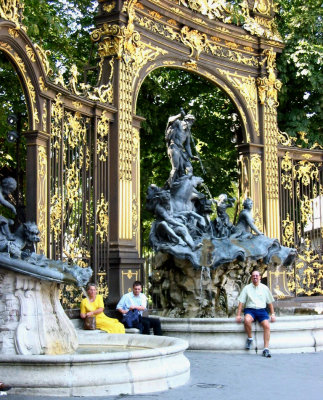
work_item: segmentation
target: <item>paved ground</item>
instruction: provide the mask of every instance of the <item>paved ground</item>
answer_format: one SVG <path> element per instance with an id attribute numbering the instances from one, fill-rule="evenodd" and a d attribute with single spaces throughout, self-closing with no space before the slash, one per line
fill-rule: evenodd
<path id="1" fill-rule="evenodd" d="M 191 363 L 191 377 L 189 382 L 184 386 L 163 392 L 141 395 L 123 395 L 107 397 L 84 397 L 80 399 L 94 400 L 96 399 L 119 400 L 123 399 L 132 400 L 214 400 L 272 400 L 276 399 L 291 400 L 323 400 L 323 352 L 304 354 L 274 354 L 272 358 L 266 359 L 252 352 L 245 354 L 222 354 L 207 352 L 187 351 L 186 355 Z M 9 400 L 53 400 L 54 397 L 35 397 L 18 395 L 11 395 L 9 391 L 7 396 L 2 398 Z M 54 398 L 60 400 L 72 399 L 65 397 Z"/>

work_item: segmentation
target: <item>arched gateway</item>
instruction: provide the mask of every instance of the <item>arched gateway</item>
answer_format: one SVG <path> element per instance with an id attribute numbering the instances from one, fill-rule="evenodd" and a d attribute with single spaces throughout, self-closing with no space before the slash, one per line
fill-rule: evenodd
<path id="1" fill-rule="evenodd" d="M 70 82 L 66 85 L 61 77 L 52 78 L 46 52 L 29 40 L 20 21 L 21 7 L 18 0 L 9 0 L 0 5 L 0 49 L 13 63 L 21 80 L 27 98 L 29 115 L 29 130 L 27 134 L 27 218 L 36 221 L 42 233 L 39 249 L 51 257 L 69 259 L 93 266 L 96 275 L 107 275 L 109 286 L 109 301 L 114 304 L 122 293 L 130 288 L 133 280 L 141 277 L 140 239 L 139 172 L 140 151 L 139 131 L 142 118 L 136 115 L 136 101 L 141 84 L 147 75 L 156 68 L 165 67 L 179 68 L 194 72 L 213 82 L 228 95 L 238 110 L 243 127 L 243 142 L 238 145 L 242 176 L 242 193 L 253 198 L 255 219 L 259 227 L 268 236 L 277 238 L 287 245 L 300 241 L 309 217 L 313 216 L 311 201 L 322 194 L 322 152 L 318 150 L 306 151 L 292 146 L 292 141 L 277 128 L 277 94 L 281 86 L 275 71 L 276 54 L 282 51 L 283 43 L 275 28 L 274 15 L 274 2 L 270 0 L 243 0 L 237 8 L 223 0 L 99 0 L 99 13 L 96 19 L 96 29 L 90 34 L 93 41 L 98 43 L 99 67 L 99 85 L 95 87 L 78 83 L 78 70 L 72 68 Z M 311 181 L 311 192 L 301 199 L 306 177 Z M 289 198 L 304 202 L 304 212 L 299 213 Z M 277 287 L 283 288 L 285 276 L 279 284 L 280 271 L 276 272 Z M 318 237 L 322 241 L 322 229 L 320 225 Z M 233 21 L 242 21 L 239 27 Z"/>

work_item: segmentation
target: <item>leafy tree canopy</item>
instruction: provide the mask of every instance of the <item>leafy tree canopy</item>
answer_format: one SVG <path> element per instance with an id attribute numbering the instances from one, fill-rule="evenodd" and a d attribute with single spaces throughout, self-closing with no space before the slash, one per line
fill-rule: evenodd
<path id="1" fill-rule="evenodd" d="M 277 17 L 278 27 L 286 45 L 283 53 L 279 56 L 277 64 L 279 76 L 283 83 L 279 98 L 278 120 L 280 129 L 288 132 L 291 136 L 295 136 L 301 131 L 308 133 L 309 144 L 317 142 L 323 145 L 322 127 L 323 123 L 323 70 L 323 32 L 322 28 L 323 8 L 321 0 L 279 0 Z"/>

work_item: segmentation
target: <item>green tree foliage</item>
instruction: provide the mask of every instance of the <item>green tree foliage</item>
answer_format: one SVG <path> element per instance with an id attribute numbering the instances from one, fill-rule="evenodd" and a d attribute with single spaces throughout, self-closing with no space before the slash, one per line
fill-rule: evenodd
<path id="1" fill-rule="evenodd" d="M 76 64 L 80 72 L 88 61 L 91 52 L 92 44 L 89 33 L 94 27 L 94 17 L 97 12 L 97 0 L 66 0 L 62 1 L 50 0 L 25 0 L 24 24 L 27 28 L 27 33 L 34 42 L 42 46 L 44 50 L 50 50 L 51 54 L 50 59 L 54 68 L 59 68 L 68 69 L 72 64 Z"/>
<path id="2" fill-rule="evenodd" d="M 22 131 L 27 128 L 27 114 L 25 98 L 18 76 L 12 64 L 3 52 L 0 52 L 0 175 L 3 176 L 9 174 L 14 175 L 16 166 L 16 144 L 7 142 L 7 132 L 13 128 L 9 126 L 7 119 L 9 115 L 14 114 L 20 119 L 19 125 Z M 22 142 L 20 154 L 21 158 L 25 159 L 25 144 L 22 136 L 21 138 Z M 22 165 L 22 173 L 24 170 L 24 165 Z"/>
<path id="3" fill-rule="evenodd" d="M 277 17 L 278 27 L 286 45 L 283 53 L 279 56 L 277 64 L 279 76 L 283 83 L 279 98 L 280 105 L 278 111 L 279 126 L 281 130 L 286 131 L 292 136 L 297 136 L 297 132 L 304 131 L 308 134 L 309 144 L 317 142 L 323 145 L 322 127 L 323 123 L 323 73 L 323 34 L 322 27 L 323 9 L 321 0 L 279 0 Z"/>

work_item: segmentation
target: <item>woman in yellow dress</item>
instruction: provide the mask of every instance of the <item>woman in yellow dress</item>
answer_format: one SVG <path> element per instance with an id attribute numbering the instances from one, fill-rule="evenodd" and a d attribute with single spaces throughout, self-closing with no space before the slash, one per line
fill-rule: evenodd
<path id="1" fill-rule="evenodd" d="M 104 308 L 103 298 L 102 295 L 97 295 L 97 290 L 96 285 L 91 283 L 87 287 L 87 293 L 88 297 L 83 299 L 80 306 L 80 315 L 83 319 L 88 316 L 95 316 L 96 322 L 96 328 L 105 331 L 109 333 L 125 333 L 125 329 L 123 324 L 116 319 L 107 317 L 103 312 Z"/>

